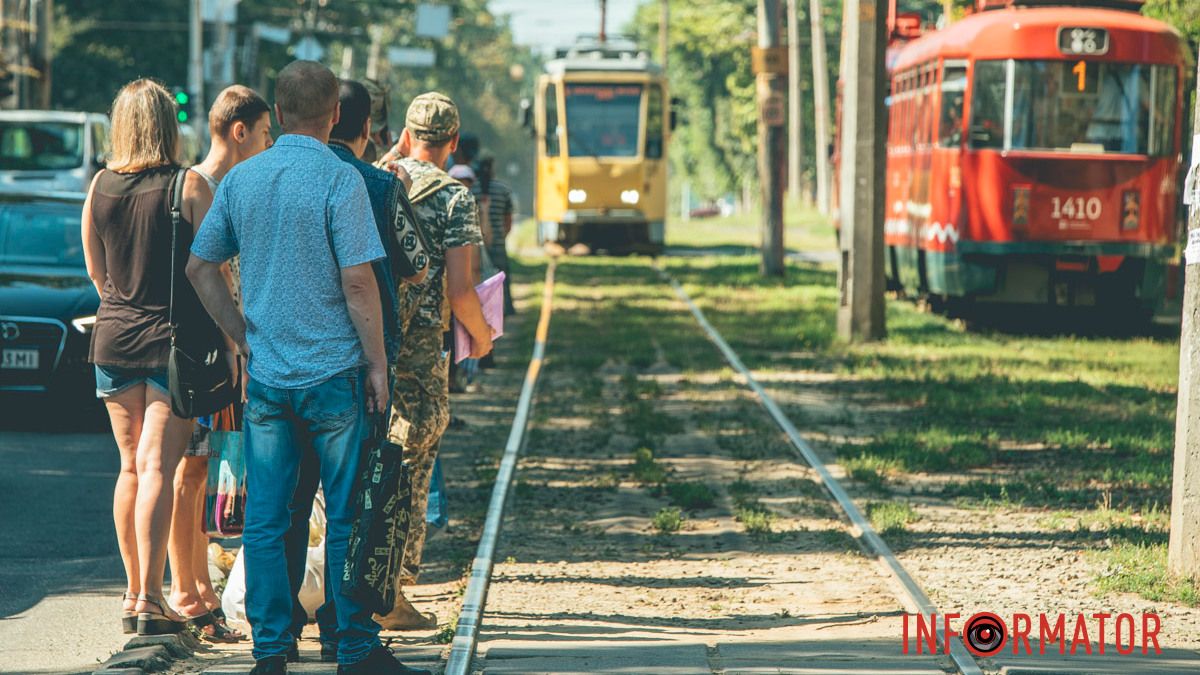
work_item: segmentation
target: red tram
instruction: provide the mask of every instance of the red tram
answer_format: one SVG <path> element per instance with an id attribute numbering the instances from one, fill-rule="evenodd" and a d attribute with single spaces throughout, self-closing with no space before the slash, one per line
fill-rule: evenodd
<path id="1" fill-rule="evenodd" d="M 920 17 L 893 14 L 891 51 L 885 235 L 888 283 L 905 291 L 952 299 L 1065 306 L 1101 306 L 1146 317 L 1168 294 L 1169 271 L 1178 262 L 1178 202 L 1185 78 L 1190 60 L 1183 37 L 1168 25 L 1137 14 L 1142 0 L 1105 2 L 1103 8 L 1070 6 L 1039 0 L 979 0 L 979 11 L 943 29 L 912 38 Z"/>

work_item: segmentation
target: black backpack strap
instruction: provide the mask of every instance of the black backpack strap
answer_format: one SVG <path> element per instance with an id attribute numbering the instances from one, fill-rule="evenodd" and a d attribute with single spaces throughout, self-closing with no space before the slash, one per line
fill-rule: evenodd
<path id="1" fill-rule="evenodd" d="M 182 216 L 184 184 L 188 169 L 182 168 L 176 172 L 168 191 L 169 211 L 172 228 L 171 259 L 171 271 L 169 313 L 168 320 L 173 332 L 175 327 L 174 316 L 174 303 L 176 279 L 176 263 L 178 256 L 177 248 L 178 232 L 184 221 Z"/>

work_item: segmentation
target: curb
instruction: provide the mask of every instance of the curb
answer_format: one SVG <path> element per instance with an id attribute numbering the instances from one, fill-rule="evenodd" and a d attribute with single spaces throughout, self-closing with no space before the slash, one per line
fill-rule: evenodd
<path id="1" fill-rule="evenodd" d="M 198 651 L 209 651 L 209 648 L 188 632 L 173 635 L 137 636 L 130 640 L 122 650 L 112 655 L 94 671 L 94 675 L 142 675 L 167 669 L 176 662 L 190 659 Z"/>

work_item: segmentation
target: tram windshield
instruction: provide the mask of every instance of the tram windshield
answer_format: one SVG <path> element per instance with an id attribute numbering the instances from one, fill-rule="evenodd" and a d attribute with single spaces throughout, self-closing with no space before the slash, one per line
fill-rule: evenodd
<path id="1" fill-rule="evenodd" d="M 569 155 L 573 157 L 636 157 L 639 153 L 639 133 L 641 108 L 642 84 L 599 84 L 578 83 L 565 85 L 565 104 L 567 128 L 567 142 Z"/>
<path id="2" fill-rule="evenodd" d="M 971 147 L 1089 153 L 1135 154 L 1162 156 L 1173 154 L 1176 94 L 1176 71 L 1170 66 L 1085 61 L 1055 61 L 1000 60 L 975 62 L 970 129 Z"/>

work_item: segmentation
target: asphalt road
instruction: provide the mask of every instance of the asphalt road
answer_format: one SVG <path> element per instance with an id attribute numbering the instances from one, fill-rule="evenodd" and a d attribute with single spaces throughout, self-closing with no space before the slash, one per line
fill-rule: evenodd
<path id="1" fill-rule="evenodd" d="M 119 463 L 115 443 L 106 425 L 98 421 L 97 410 L 80 404 L 68 406 L 48 401 L 33 402 L 0 398 L 0 673 L 87 673 L 124 644 L 118 618 L 124 576 L 113 531 L 111 508 L 112 491 Z"/>

